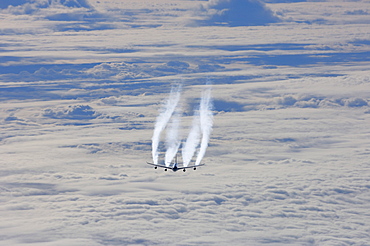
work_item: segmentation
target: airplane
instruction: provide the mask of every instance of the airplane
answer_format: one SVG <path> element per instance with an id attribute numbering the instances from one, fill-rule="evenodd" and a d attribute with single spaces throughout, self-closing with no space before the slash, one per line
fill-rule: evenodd
<path id="1" fill-rule="evenodd" d="M 172 166 L 168 166 L 160 164 L 156 164 L 147 162 L 147 164 L 152 165 L 154 166 L 154 170 L 155 169 L 159 168 L 157 167 L 164 168 L 164 171 L 167 171 L 169 169 L 175 172 L 179 170 L 183 170 L 184 173 L 188 168 L 193 168 L 193 170 L 196 170 L 198 166 L 203 166 L 206 164 L 201 164 L 197 165 L 182 167 L 178 167 L 177 156 L 177 154 L 174 162 Z"/>

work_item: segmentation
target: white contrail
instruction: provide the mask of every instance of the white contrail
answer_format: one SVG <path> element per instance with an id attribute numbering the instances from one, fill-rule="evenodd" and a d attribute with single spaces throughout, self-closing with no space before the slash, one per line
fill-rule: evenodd
<path id="1" fill-rule="evenodd" d="M 165 159 L 165 165 L 169 166 L 176 155 L 179 149 L 181 142 L 179 136 L 179 131 L 181 115 L 181 111 L 178 107 L 181 94 L 182 84 L 179 83 L 175 86 L 173 86 L 165 104 L 162 108 L 161 112 L 157 118 L 152 139 L 152 151 L 153 163 L 158 164 L 159 153 L 158 152 L 158 148 L 162 131 L 166 128 L 166 140 L 165 144 L 166 148 Z M 195 165 L 199 165 L 203 158 L 207 149 L 213 124 L 211 88 L 208 82 L 208 87 L 203 90 L 199 108 L 199 110 L 195 110 L 194 116 L 191 129 L 182 149 L 183 166 L 187 167 L 191 161 L 198 147 L 199 149 L 195 163 Z"/>
<path id="2" fill-rule="evenodd" d="M 177 153 L 181 142 L 179 139 L 179 134 L 180 116 L 181 112 L 177 108 L 173 116 L 172 120 L 167 128 L 166 133 L 166 147 L 167 149 L 165 155 L 165 165 L 169 167 L 173 159 Z"/>
<path id="3" fill-rule="evenodd" d="M 202 135 L 201 143 L 200 145 L 200 149 L 196 160 L 195 165 L 199 165 L 205 154 L 206 150 L 208 146 L 210 135 L 212 130 L 213 122 L 212 107 L 211 88 L 209 87 L 202 92 L 202 96 L 200 104 L 199 114 L 200 120 L 200 128 Z"/>
<path id="4" fill-rule="evenodd" d="M 191 161 L 198 146 L 200 141 L 200 119 L 199 112 L 197 109 L 194 114 L 194 116 L 191 129 L 190 130 L 189 134 L 185 143 L 182 148 L 182 154 L 183 164 L 186 168 L 187 167 Z"/>
<path id="5" fill-rule="evenodd" d="M 177 85 L 172 87 L 171 91 L 166 103 L 162 109 L 162 111 L 159 115 L 156 120 L 155 126 L 152 139 L 152 154 L 153 162 L 154 164 L 158 164 L 158 147 L 160 139 L 160 135 L 163 130 L 164 130 L 175 110 L 180 99 L 182 85 L 180 83 Z"/>

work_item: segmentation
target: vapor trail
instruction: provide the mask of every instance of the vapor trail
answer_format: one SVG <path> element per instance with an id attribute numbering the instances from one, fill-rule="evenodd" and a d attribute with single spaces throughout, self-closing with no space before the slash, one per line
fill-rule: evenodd
<path id="1" fill-rule="evenodd" d="M 185 143 L 182 148 L 182 154 L 183 164 L 186 168 L 188 166 L 190 162 L 193 157 L 196 150 L 199 144 L 200 140 L 200 121 L 199 110 L 195 111 L 191 129 L 190 130 L 189 134 Z"/>
<path id="2" fill-rule="evenodd" d="M 179 135 L 180 115 L 181 113 L 179 109 L 176 109 L 176 110 L 173 116 L 172 120 L 167 128 L 166 133 L 166 147 L 167 149 L 165 155 L 165 165 L 168 166 L 172 163 L 171 162 L 177 153 L 181 142 L 179 139 Z"/>
<path id="3" fill-rule="evenodd" d="M 164 106 L 161 110 L 162 111 L 159 115 L 156 120 L 155 126 L 152 138 L 152 154 L 153 162 L 154 164 L 158 164 L 158 147 L 160 139 L 160 135 L 163 130 L 164 130 L 175 110 L 180 99 L 182 86 L 180 83 L 175 86 L 172 87 L 170 94 Z"/>
<path id="4" fill-rule="evenodd" d="M 195 165 L 199 165 L 205 154 L 206 150 L 208 146 L 210 135 L 212 130 L 213 122 L 212 107 L 211 88 L 209 87 L 202 92 L 202 96 L 200 104 L 199 114 L 200 120 L 200 128 L 202 135 L 201 143 L 200 145 L 200 149 L 196 160 Z"/>

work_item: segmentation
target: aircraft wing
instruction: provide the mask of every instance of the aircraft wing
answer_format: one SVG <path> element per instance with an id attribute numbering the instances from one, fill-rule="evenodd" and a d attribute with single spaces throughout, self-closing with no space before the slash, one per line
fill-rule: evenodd
<path id="1" fill-rule="evenodd" d="M 183 169 L 192 168 L 196 168 L 200 166 L 204 166 L 206 164 L 198 164 L 200 165 L 196 165 L 184 167 L 179 167 L 179 169 Z"/>
<path id="2" fill-rule="evenodd" d="M 168 167 L 164 165 L 151 163 L 147 162 L 147 164 L 157 167 L 165 168 L 168 169 L 172 169 L 172 167 L 168 166 Z"/>

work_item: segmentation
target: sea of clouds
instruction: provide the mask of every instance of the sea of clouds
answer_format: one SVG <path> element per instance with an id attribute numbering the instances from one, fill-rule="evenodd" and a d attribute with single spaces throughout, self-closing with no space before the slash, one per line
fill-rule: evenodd
<path id="1" fill-rule="evenodd" d="M 237 0 L 199 1 L 161 0 L 150 2 L 133 0 L 121 1 L 110 0 L 100 1 L 65 0 L 55 1 L 5 1 L 0 1 L 0 133 L 0 245 L 367 245 L 369 241 L 369 216 L 370 184 L 369 175 L 370 135 L 369 61 L 370 43 L 368 34 L 369 14 L 369 1 L 265 1 Z M 173 106 L 173 110 L 163 130 L 157 136 L 159 161 L 164 161 L 167 149 L 176 150 L 193 164 L 200 155 L 205 166 L 186 172 L 166 172 L 151 167 L 145 163 L 153 160 L 154 131 L 162 113 Z M 202 141 L 206 151 L 198 155 Z"/>

